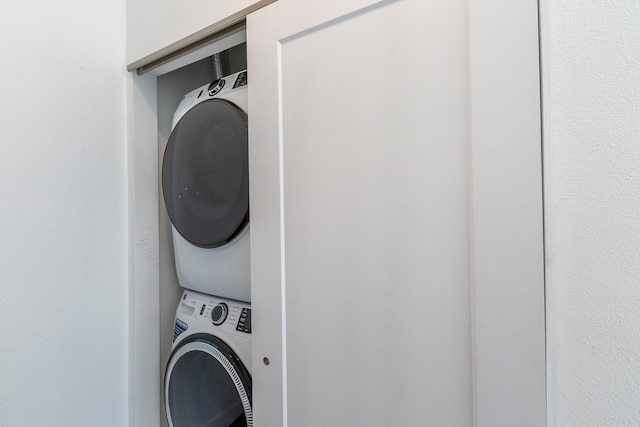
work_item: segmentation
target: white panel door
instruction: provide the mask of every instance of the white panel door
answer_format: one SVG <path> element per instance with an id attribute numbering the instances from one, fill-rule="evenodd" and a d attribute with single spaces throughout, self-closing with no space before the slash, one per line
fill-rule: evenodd
<path id="1" fill-rule="evenodd" d="M 465 0 L 331 1 L 282 0 L 250 16 L 247 23 L 250 103 L 250 139 L 254 369 L 254 405 L 257 426 L 539 426 L 545 423 L 544 321 L 539 99 L 537 67 L 537 14 L 535 0 L 513 5 L 489 0 L 480 8 Z"/>

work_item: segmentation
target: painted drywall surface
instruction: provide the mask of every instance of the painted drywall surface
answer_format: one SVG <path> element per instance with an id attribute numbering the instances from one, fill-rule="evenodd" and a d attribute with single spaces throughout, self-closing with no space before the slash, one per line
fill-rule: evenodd
<path id="1" fill-rule="evenodd" d="M 233 14 L 258 2 L 258 0 L 183 0 L 179 1 L 163 0 L 127 0 L 127 7 L 127 60 L 128 64 L 164 48 L 173 43 L 189 36 Z"/>
<path id="2" fill-rule="evenodd" d="M 543 58 L 545 125 L 545 173 L 547 274 L 549 426 L 640 426 L 640 2 L 632 0 L 598 2 L 570 1 L 544 1 L 543 28 Z"/>
<path id="3" fill-rule="evenodd" d="M 0 69 L 0 237 L 0 322 L 4 329 L 0 345 L 0 426 L 123 426 L 127 424 L 127 236 L 124 37 L 125 33 L 125 1 L 118 0 L 81 1 L 77 0 L 46 1 L 6 2 L 0 15 L 2 65 Z"/>

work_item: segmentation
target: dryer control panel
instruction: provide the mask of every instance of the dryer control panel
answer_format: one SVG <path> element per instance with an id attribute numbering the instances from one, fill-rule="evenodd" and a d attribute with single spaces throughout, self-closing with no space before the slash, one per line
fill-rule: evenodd
<path id="1" fill-rule="evenodd" d="M 174 114 L 172 125 L 172 130 L 185 113 L 199 103 L 212 98 L 219 98 L 234 99 L 240 96 L 243 90 L 246 91 L 248 80 L 248 72 L 245 70 L 215 80 L 200 87 L 184 95 Z M 246 111 L 246 105 L 239 105 Z"/>

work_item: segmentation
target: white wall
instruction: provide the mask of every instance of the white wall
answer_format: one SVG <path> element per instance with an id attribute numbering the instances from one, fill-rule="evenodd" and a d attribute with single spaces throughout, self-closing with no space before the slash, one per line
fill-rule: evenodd
<path id="1" fill-rule="evenodd" d="M 82 1 L 78 0 L 38 1 L 3 3 L 0 25 L 3 35 L 0 41 L 0 193 L 0 321 L 3 331 L 0 341 L 0 425 L 4 427 L 47 426 L 124 426 L 127 422 L 128 328 L 126 155 L 125 122 L 125 0 Z"/>
<path id="2" fill-rule="evenodd" d="M 543 59 L 545 122 L 545 167 L 547 266 L 547 283 L 549 395 L 549 416 L 551 426 L 638 426 L 640 422 L 640 2 L 633 0 L 610 2 L 589 2 L 581 0 L 553 1 L 543 2 Z"/>
<path id="3" fill-rule="evenodd" d="M 210 26 L 224 19 L 245 9 L 253 9 L 263 6 L 275 0 L 218 0 L 214 1 L 192 0 L 175 1 L 171 0 L 136 0 L 127 2 L 127 50 L 126 55 L 128 64 L 136 61 L 142 58 L 205 29 Z"/>

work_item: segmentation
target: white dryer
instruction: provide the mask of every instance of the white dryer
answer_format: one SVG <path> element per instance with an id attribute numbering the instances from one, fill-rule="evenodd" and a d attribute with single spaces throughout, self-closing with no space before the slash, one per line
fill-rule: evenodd
<path id="1" fill-rule="evenodd" d="M 228 427 L 253 426 L 251 382 L 251 309 L 249 304 L 215 297 L 191 291 L 185 290 L 177 308 L 172 350 L 166 370 L 164 392 L 166 417 L 170 427 L 206 426 L 211 427 Z"/>
<path id="2" fill-rule="evenodd" d="M 162 186 L 165 203 L 171 221 L 176 270 L 181 287 L 236 300 L 250 301 L 248 136 L 247 109 L 247 71 L 242 71 L 214 81 L 185 95 L 174 115 L 172 131 L 164 153 L 162 169 Z"/>

